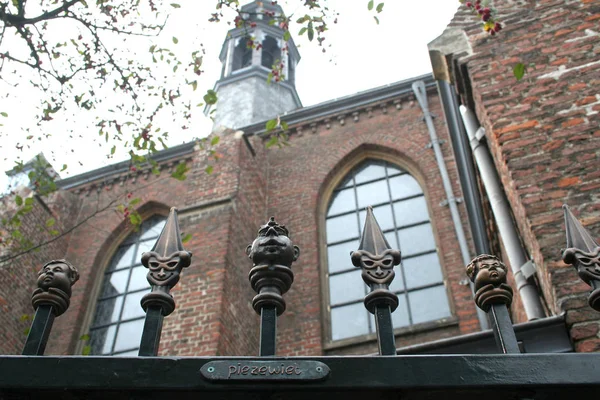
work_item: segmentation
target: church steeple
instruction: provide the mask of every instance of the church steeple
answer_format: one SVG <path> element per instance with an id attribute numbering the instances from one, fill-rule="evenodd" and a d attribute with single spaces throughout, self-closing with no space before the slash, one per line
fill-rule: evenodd
<path id="1" fill-rule="evenodd" d="M 220 59 L 223 65 L 221 77 L 217 82 L 214 89 L 217 93 L 218 100 L 214 114 L 214 129 L 221 127 L 237 129 L 262 121 L 266 121 L 286 112 L 302 107 L 295 86 L 295 69 L 300 59 L 299 52 L 291 37 L 285 40 L 285 31 L 280 27 L 281 18 L 284 14 L 282 8 L 273 1 L 254 1 L 241 7 L 241 13 L 244 23 L 229 31 L 220 54 Z M 281 68 L 282 81 L 268 83 L 267 79 L 275 64 Z"/>

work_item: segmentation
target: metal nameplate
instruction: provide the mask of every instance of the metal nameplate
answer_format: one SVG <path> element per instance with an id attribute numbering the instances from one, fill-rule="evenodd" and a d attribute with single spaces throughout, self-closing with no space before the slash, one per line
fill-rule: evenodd
<path id="1" fill-rule="evenodd" d="M 303 360 L 274 360 L 270 361 L 252 360 L 230 360 L 228 361 L 213 361 L 209 362 L 202 367 L 200 371 L 203 377 L 212 381 L 250 381 L 257 380 L 292 381 L 314 381 L 323 380 L 327 378 L 330 372 L 329 366 L 319 361 Z"/>

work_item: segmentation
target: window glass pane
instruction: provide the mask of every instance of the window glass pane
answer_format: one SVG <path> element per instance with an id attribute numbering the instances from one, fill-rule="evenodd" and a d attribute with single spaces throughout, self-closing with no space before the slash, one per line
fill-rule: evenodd
<path id="1" fill-rule="evenodd" d="M 396 226 L 400 227 L 420 222 L 429 221 L 429 216 L 426 202 L 424 196 L 397 202 L 393 204 L 396 221 Z"/>
<path id="2" fill-rule="evenodd" d="M 359 303 L 342 307 L 331 308 L 332 335 L 332 340 L 338 340 L 355 336 L 363 335 L 369 333 L 368 316 L 368 312 L 362 303 Z"/>
<path id="3" fill-rule="evenodd" d="M 156 239 L 151 239 L 146 241 L 140 242 L 134 262 L 137 264 L 141 263 L 141 258 L 143 253 L 151 250 L 156 242 Z"/>
<path id="4" fill-rule="evenodd" d="M 352 241 L 332 246 L 328 246 L 327 253 L 328 251 L 328 264 L 329 272 L 331 273 L 347 269 L 354 268 L 350 256 L 350 252 L 358 250 L 359 244 L 359 240 L 354 240 Z"/>
<path id="5" fill-rule="evenodd" d="M 389 205 L 386 205 L 373 208 L 373 212 L 376 219 L 382 231 L 394 229 L 394 223 L 392 211 L 392 207 Z M 366 211 L 364 210 L 359 213 L 360 218 L 360 222 L 361 234 L 364 227 L 366 215 Z"/>
<path id="6" fill-rule="evenodd" d="M 361 272 L 359 268 L 355 270 L 337 275 L 331 276 L 329 280 L 330 302 L 333 305 L 348 302 L 350 301 L 363 299 L 365 295 L 365 284 L 361 276 Z"/>
<path id="7" fill-rule="evenodd" d="M 164 226 L 167 221 L 162 217 L 153 217 L 152 219 L 148 220 L 142 225 L 141 230 L 141 236 L 140 240 L 145 240 L 158 237 Z"/>
<path id="8" fill-rule="evenodd" d="M 327 239 L 328 243 L 340 241 L 347 239 L 359 238 L 358 223 L 355 213 L 343 216 L 337 217 L 327 219 L 326 223 L 327 235 Z"/>
<path id="9" fill-rule="evenodd" d="M 114 270 L 122 268 L 128 267 L 132 264 L 135 246 L 133 243 L 132 245 L 128 245 L 119 247 L 112 260 L 108 271 Z"/>
<path id="10" fill-rule="evenodd" d="M 390 232 L 384 233 L 384 235 L 389 244 L 391 249 L 395 249 L 399 250 L 401 248 L 400 247 L 397 242 L 395 230 Z"/>
<path id="11" fill-rule="evenodd" d="M 399 300 L 399 304 L 397 309 L 392 313 L 392 322 L 394 328 L 398 328 L 410 325 L 408 313 L 408 309 L 406 300 L 406 296 L 402 294 L 398 295 Z"/>
<path id="12" fill-rule="evenodd" d="M 380 203 L 389 202 L 389 197 L 387 185 L 387 181 L 385 180 L 375 182 L 356 187 L 357 192 L 358 204 L 359 210 L 371 205 L 375 205 Z"/>
<path id="13" fill-rule="evenodd" d="M 147 280 L 147 275 L 148 269 L 143 266 L 138 266 L 133 268 L 131 277 L 130 279 L 128 291 L 134 291 L 151 287 Z"/>
<path id="14" fill-rule="evenodd" d="M 149 292 L 149 290 L 126 295 L 125 302 L 123 313 L 121 319 L 125 320 L 138 317 L 144 317 L 145 313 L 141 306 L 140 302 L 142 298 L 145 294 Z"/>
<path id="15" fill-rule="evenodd" d="M 114 350 L 115 352 L 125 350 L 127 350 L 140 347 L 139 346 L 144 323 L 144 319 L 141 319 L 133 321 L 124 323 L 119 325 L 119 327 Z"/>
<path id="16" fill-rule="evenodd" d="M 400 265 L 394 267 L 395 275 L 393 280 L 390 285 L 390 290 L 394 292 L 397 291 L 402 291 L 405 289 L 404 287 L 401 269 Z"/>
<path id="17" fill-rule="evenodd" d="M 114 322 L 118 321 L 122 306 L 123 300 L 123 296 L 113 298 L 99 301 L 96 310 L 94 326 L 103 325 Z"/>
<path id="18" fill-rule="evenodd" d="M 410 196 L 421 194 L 422 190 L 416 179 L 411 176 L 407 174 L 402 175 L 394 177 L 389 180 L 392 197 L 393 200 Z"/>
<path id="19" fill-rule="evenodd" d="M 351 188 L 334 193 L 333 200 L 328 211 L 328 215 L 334 215 L 349 211 L 352 211 L 356 209 L 354 190 L 355 189 Z"/>
<path id="20" fill-rule="evenodd" d="M 391 176 L 396 175 L 404 172 L 403 170 L 398 167 L 397 166 L 386 163 L 388 177 L 393 177 Z"/>
<path id="21" fill-rule="evenodd" d="M 355 180 L 357 184 L 385 177 L 385 169 L 382 163 L 375 163 L 371 161 L 364 166 L 358 169 L 355 173 Z"/>
<path id="22" fill-rule="evenodd" d="M 450 311 L 445 287 L 442 285 L 413 292 L 409 292 L 409 298 L 412 316 L 414 324 L 435 320 L 450 316 Z"/>
<path id="23" fill-rule="evenodd" d="M 437 283 L 442 283 L 443 279 L 441 270 L 437 253 L 433 253 L 403 260 L 403 264 L 408 288 L 412 288 Z"/>
<path id="24" fill-rule="evenodd" d="M 129 279 L 130 269 L 125 269 L 105 275 L 105 280 L 101 294 L 101 297 L 106 297 L 113 296 L 124 293 L 126 288 L 128 277 Z"/>
<path id="25" fill-rule="evenodd" d="M 111 351 L 115 336 L 116 330 L 116 325 L 114 325 L 109 327 L 93 330 L 90 333 L 90 345 L 92 349 L 92 354 L 109 354 Z"/>
<path id="26" fill-rule="evenodd" d="M 401 249 L 403 255 L 406 256 L 431 250 L 435 250 L 435 243 L 430 223 L 416 226 L 409 228 L 398 230 Z"/>

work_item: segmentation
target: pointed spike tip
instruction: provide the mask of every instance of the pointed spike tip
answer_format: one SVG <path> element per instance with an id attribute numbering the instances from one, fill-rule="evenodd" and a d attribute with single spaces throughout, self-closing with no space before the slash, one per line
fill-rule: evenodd
<path id="1" fill-rule="evenodd" d="M 565 222 L 567 248 L 576 248 L 585 252 L 591 252 L 598 247 L 600 247 L 596 241 L 573 214 L 568 206 L 565 203 L 563 206 Z"/>
<path id="2" fill-rule="evenodd" d="M 382 232 L 373 212 L 372 206 L 367 206 L 367 214 L 365 219 L 365 223 L 359 249 L 366 251 L 374 255 L 381 255 L 385 250 L 389 250 L 390 246 Z"/>
<path id="3" fill-rule="evenodd" d="M 164 227 L 152 250 L 162 257 L 167 257 L 176 252 L 181 251 L 185 251 L 182 244 L 177 215 L 177 207 L 172 207 Z"/>

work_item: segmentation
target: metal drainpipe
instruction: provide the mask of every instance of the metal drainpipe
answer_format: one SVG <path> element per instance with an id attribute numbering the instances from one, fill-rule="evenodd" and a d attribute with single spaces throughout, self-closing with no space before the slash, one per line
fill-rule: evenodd
<path id="1" fill-rule="evenodd" d="M 527 280 L 520 269 L 527 263 L 528 259 L 522 246 L 511 216 L 510 208 L 506 199 L 490 153 L 480 141 L 484 135 L 478 136 L 484 130 L 479 125 L 474 114 L 462 104 L 460 108 L 466 130 L 481 178 L 488 196 L 500 235 L 506 251 L 517 288 L 521 297 L 528 321 L 545 317 L 545 313 L 539 297 L 536 286 Z"/>
<path id="2" fill-rule="evenodd" d="M 429 110 L 425 85 L 423 81 L 417 81 L 412 84 L 412 88 L 423 112 L 437 163 L 441 174 L 444 189 L 460 248 L 462 259 L 465 266 L 470 263 L 471 257 L 460 217 L 456 199 L 453 193 L 450 180 L 434 125 L 432 116 Z M 486 329 L 489 327 L 486 314 L 478 308 L 476 308 L 479 322 L 482 329 Z M 473 291 L 473 283 L 469 282 L 472 293 Z"/>

